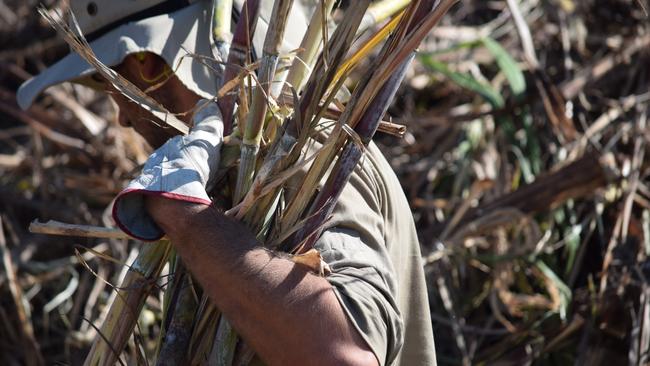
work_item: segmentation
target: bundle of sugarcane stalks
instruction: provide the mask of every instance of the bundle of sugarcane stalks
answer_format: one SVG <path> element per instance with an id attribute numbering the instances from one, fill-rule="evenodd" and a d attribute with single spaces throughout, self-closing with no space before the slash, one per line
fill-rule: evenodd
<path id="1" fill-rule="evenodd" d="M 420 43 L 456 0 L 384 1 L 371 4 L 370 0 L 353 1 L 344 9 L 336 9 L 341 18 L 336 22 L 332 19 L 334 0 L 322 0 L 314 12 L 300 48 L 288 55 L 279 53 L 293 0 L 276 0 L 260 60 L 252 60 L 252 36 L 259 14 L 260 0 L 249 0 L 245 4 L 231 40 L 229 36 L 232 1 L 215 1 L 214 38 L 222 59 L 212 61 L 222 76 L 221 85 L 215 96 L 224 117 L 226 138 L 217 185 L 221 197 L 227 197 L 227 214 L 245 223 L 267 248 L 285 251 L 322 274 L 324 267 L 317 252 L 312 248 L 351 174 L 363 155 L 364 149 L 380 126 L 387 130 L 395 127 L 382 120 Z M 86 359 L 85 365 L 110 365 L 122 361 L 120 356 L 137 327 L 140 313 L 150 292 L 167 264 L 171 276 L 164 293 L 160 334 L 154 357 L 159 365 L 194 364 L 247 365 L 255 354 L 230 326 L 228 321 L 200 290 L 175 253 L 171 243 L 162 241 L 144 246 L 116 290 L 116 295 Z M 60 21 L 43 12 L 71 46 L 85 58 L 124 95 L 151 111 L 164 116 L 170 127 L 186 132 L 185 128 L 152 99 L 96 59 L 82 35 L 76 34 Z M 371 64 L 349 95 L 345 86 L 347 76 L 372 54 Z M 288 180 L 293 178 L 302 171 L 297 189 L 290 197 L 285 194 Z M 380 22 L 385 23 L 377 32 L 358 38 L 369 26 Z M 310 147 L 316 136 L 322 134 L 326 137 L 320 148 L 314 151 Z M 134 357 L 140 363 L 150 357 L 138 348 Z M 279 60 L 291 59 L 288 65 L 279 65 Z"/>

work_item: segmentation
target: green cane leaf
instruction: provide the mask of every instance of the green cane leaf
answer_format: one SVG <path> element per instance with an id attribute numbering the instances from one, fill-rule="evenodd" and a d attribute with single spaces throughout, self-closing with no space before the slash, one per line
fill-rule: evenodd
<path id="1" fill-rule="evenodd" d="M 436 60 L 431 55 L 424 55 L 420 57 L 421 62 L 427 67 L 434 71 L 438 72 L 444 75 L 461 87 L 475 92 L 480 95 L 496 109 L 501 108 L 505 105 L 503 97 L 490 85 L 479 81 L 468 75 L 450 70 L 447 65 Z"/>
<path id="2" fill-rule="evenodd" d="M 498 66 L 504 74 L 510 85 L 511 90 L 516 98 L 520 98 L 526 90 L 526 82 L 523 74 L 516 62 L 510 55 L 508 51 L 503 48 L 500 44 L 491 38 L 487 37 L 482 39 L 482 42 L 489 52 L 494 56 Z"/>

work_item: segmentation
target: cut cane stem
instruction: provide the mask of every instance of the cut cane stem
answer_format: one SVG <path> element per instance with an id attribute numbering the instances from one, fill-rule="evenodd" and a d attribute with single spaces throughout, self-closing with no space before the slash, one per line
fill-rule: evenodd
<path id="1" fill-rule="evenodd" d="M 301 92 L 308 75 L 312 68 L 323 41 L 323 32 L 326 31 L 326 20 L 334 5 L 335 0 L 326 0 L 317 6 L 309 24 L 307 31 L 300 45 L 300 50 L 297 54 L 289 71 L 287 78 L 287 85 L 294 88 L 297 94 Z"/>
<path id="2" fill-rule="evenodd" d="M 295 117 L 289 120 L 287 127 L 287 133 L 297 137 L 302 132 L 301 144 L 295 146 L 290 160 L 291 165 L 297 160 L 306 141 L 305 133 L 312 130 L 314 126 L 313 117 L 319 112 L 321 98 L 332 82 L 337 82 L 334 77 L 356 35 L 361 20 L 370 3 L 368 0 L 360 0 L 350 5 L 340 25 L 334 33 L 327 48 L 328 52 L 322 52 L 311 75 L 295 112 L 302 120 L 299 126 Z M 283 213 L 283 217 L 281 231 L 286 230 L 296 223 L 307 206 L 313 190 L 306 188 L 298 192 L 296 197 Z M 317 158 L 312 167 L 317 164 L 322 167 L 331 163 Z M 317 186 L 318 180 L 311 179 L 310 184 L 313 189 Z M 313 174 L 308 178 L 314 178 Z"/>
<path id="3" fill-rule="evenodd" d="M 390 33 L 396 28 L 404 13 L 402 12 L 385 25 L 367 42 L 349 58 L 344 63 L 337 72 L 335 79 L 340 79 L 354 67 L 352 66 L 359 64 L 359 61 L 369 56 L 369 53 L 379 45 L 381 41 L 387 38 Z"/>
<path id="4" fill-rule="evenodd" d="M 282 41 L 289 12 L 293 3 L 293 0 L 278 0 L 274 5 L 272 16 L 273 21 L 270 25 L 264 44 L 263 57 L 259 72 L 259 81 L 253 93 L 251 108 L 246 121 L 241 149 L 240 165 L 235 193 L 235 203 L 240 200 L 250 187 L 254 174 L 267 107 L 267 99 L 276 68 L 279 55 L 279 49 Z"/>
<path id="5" fill-rule="evenodd" d="M 206 364 L 214 344 L 214 338 L 221 314 L 219 310 L 207 296 L 204 292 L 195 319 L 192 337 L 190 342 L 189 351 L 190 360 L 189 364 L 193 365 Z"/>

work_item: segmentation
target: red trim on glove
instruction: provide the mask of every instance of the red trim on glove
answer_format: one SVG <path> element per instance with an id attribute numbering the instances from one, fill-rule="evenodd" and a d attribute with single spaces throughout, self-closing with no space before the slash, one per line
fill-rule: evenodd
<path id="1" fill-rule="evenodd" d="M 112 217 L 118 227 L 128 235 L 138 240 L 149 242 L 157 241 L 162 238 L 164 234 L 155 238 L 148 238 L 140 237 L 131 232 L 119 219 L 117 215 L 117 207 L 120 200 L 121 199 L 128 194 L 138 193 L 143 195 L 156 196 L 183 202 L 202 204 L 209 206 L 212 204 L 212 201 L 191 196 L 187 196 L 164 191 L 153 191 L 141 189 L 128 189 L 119 193 L 115 200 L 112 210 Z"/>

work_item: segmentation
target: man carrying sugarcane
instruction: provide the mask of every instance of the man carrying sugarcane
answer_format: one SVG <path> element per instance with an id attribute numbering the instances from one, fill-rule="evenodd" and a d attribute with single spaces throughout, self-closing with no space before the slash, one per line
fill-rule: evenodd
<path id="1" fill-rule="evenodd" d="M 115 199 L 114 216 L 120 228 L 140 240 L 156 240 L 166 234 L 195 278 L 237 331 L 265 363 L 275 365 L 435 365 L 435 353 L 419 247 L 410 210 L 396 177 L 376 146 L 371 143 L 363 160 L 343 192 L 330 221 L 315 246 L 332 270 L 327 277 L 316 276 L 293 261 L 263 248 L 247 228 L 214 208 L 206 191 L 219 163 L 220 147 L 223 140 L 223 122 L 217 105 L 209 102 L 218 86 L 218 76 L 200 57 L 213 57 L 210 36 L 212 1 L 149 0 L 145 1 L 119 0 L 103 1 L 71 0 L 70 5 L 83 32 L 99 60 L 116 71 L 192 127 L 189 134 L 183 137 L 162 126 L 155 116 L 119 93 L 76 54 L 72 53 L 22 86 L 18 93 L 18 103 L 26 109 L 43 89 L 67 80 L 107 90 L 119 108 L 119 123 L 133 128 L 157 149 L 145 164 L 142 173 Z M 294 4 L 285 50 L 295 49 L 304 33 L 306 21 L 299 4 Z M 271 2 L 263 2 L 256 34 L 264 34 L 270 16 Z M 243 5 L 235 0 L 234 15 Z M 182 114 L 195 108 L 196 114 Z M 195 57 L 185 57 L 189 51 Z"/>

